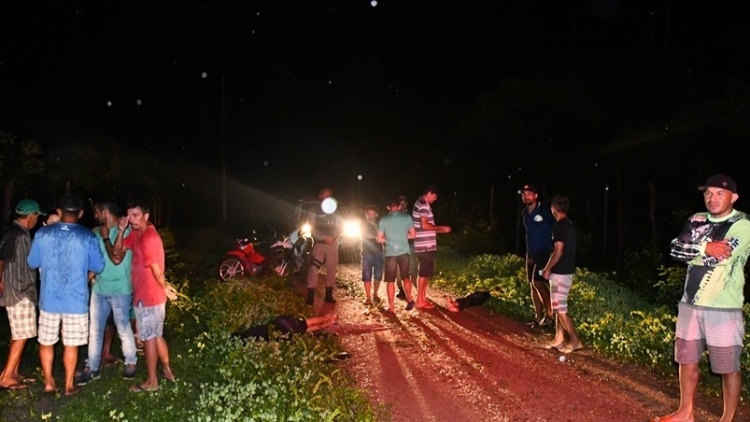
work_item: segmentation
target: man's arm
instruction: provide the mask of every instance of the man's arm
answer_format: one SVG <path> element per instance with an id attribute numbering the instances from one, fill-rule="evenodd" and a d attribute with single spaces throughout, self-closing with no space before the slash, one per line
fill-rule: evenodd
<path id="1" fill-rule="evenodd" d="M 176 291 L 172 286 L 167 283 L 164 270 L 159 263 L 153 263 L 148 267 L 150 267 L 152 274 L 159 285 L 164 289 L 168 299 L 170 300 L 174 300 L 177 298 Z"/>
<path id="2" fill-rule="evenodd" d="M 428 222 L 428 218 L 423 216 L 424 217 L 420 217 L 420 222 L 422 230 L 433 231 L 440 233 L 450 233 L 452 229 L 448 226 L 444 226 L 434 225 Z"/>
<path id="3" fill-rule="evenodd" d="M 686 263 L 691 261 L 697 257 L 701 257 L 704 261 L 704 265 L 714 265 L 719 261 L 723 260 L 731 256 L 733 248 L 729 243 L 729 239 L 722 239 L 707 241 L 703 238 L 692 240 L 693 224 L 700 223 L 699 219 L 705 219 L 705 216 L 697 214 L 689 218 L 678 236 L 671 241 L 670 246 L 670 256 L 675 260 Z M 727 235 L 729 238 L 732 228 Z M 733 225 L 741 223 L 741 220 Z"/>
<path id="4" fill-rule="evenodd" d="M 564 243 L 560 241 L 554 242 L 554 247 L 552 253 L 548 262 L 542 270 L 542 275 L 545 279 L 549 279 L 551 273 L 551 269 L 558 263 L 561 257 L 564 250 Z"/>
<path id="5" fill-rule="evenodd" d="M 109 237 L 109 229 L 106 225 L 102 225 L 100 229 L 100 234 L 104 243 L 106 253 L 112 263 L 118 266 L 123 260 L 125 253 L 119 255 L 114 253 L 114 246 Z"/>
<path id="6" fill-rule="evenodd" d="M 5 262 L 4 260 L 0 260 L 0 295 L 2 295 L 4 291 L 3 274 L 4 272 Z"/>
<path id="7" fill-rule="evenodd" d="M 118 231 L 113 248 L 113 254 L 117 256 L 124 256 L 125 251 L 126 249 L 123 243 L 123 238 L 124 232 L 128 225 L 128 217 L 123 215 L 120 219 L 118 223 Z"/>

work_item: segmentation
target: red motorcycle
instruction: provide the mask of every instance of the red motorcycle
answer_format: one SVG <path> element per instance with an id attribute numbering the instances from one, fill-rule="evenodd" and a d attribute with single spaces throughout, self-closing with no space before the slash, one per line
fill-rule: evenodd
<path id="1" fill-rule="evenodd" d="M 231 250 L 226 253 L 227 257 L 220 262 L 218 269 L 218 275 L 222 281 L 226 281 L 232 278 L 239 278 L 247 276 L 257 276 L 262 275 L 269 271 L 269 268 L 273 268 L 274 261 L 278 262 L 281 258 L 281 251 L 275 247 L 271 247 L 277 240 L 275 236 L 271 236 L 267 239 L 258 239 L 253 231 L 254 236 L 251 238 L 241 238 L 235 239 L 236 246 Z"/>

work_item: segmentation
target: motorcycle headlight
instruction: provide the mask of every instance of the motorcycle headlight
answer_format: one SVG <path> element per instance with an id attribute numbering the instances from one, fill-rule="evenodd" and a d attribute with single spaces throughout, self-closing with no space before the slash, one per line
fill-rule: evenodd
<path id="1" fill-rule="evenodd" d="M 311 234 L 311 226 L 309 223 L 305 223 L 301 226 L 300 231 L 300 236 L 303 237 L 309 237 Z"/>

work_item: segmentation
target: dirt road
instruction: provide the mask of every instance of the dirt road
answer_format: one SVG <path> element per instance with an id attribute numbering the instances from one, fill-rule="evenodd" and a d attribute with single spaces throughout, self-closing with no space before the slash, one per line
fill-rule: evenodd
<path id="1" fill-rule="evenodd" d="M 358 264 L 346 264 L 339 268 L 340 285 L 335 294 L 336 305 L 316 303 L 318 313 L 338 312 L 341 321 L 336 330 L 351 358 L 337 363 L 351 372 L 361 387 L 369 393 L 372 400 L 389 408 L 394 421 L 525 421 L 647 421 L 651 416 L 667 414 L 678 406 L 679 392 L 675 375 L 666 379 L 643 368 L 619 363 L 588 350 L 571 353 L 563 363 L 558 360 L 560 354 L 540 347 L 552 339 L 552 330 L 529 329 L 521 322 L 491 312 L 481 307 L 453 313 L 441 307 L 427 311 L 404 311 L 405 302 L 397 300 L 395 315 L 364 305 Z M 722 410 L 721 397 L 699 397 L 696 421 L 718 421 Z M 750 420 L 750 409 L 744 404 L 735 420 Z M 443 295 L 433 291 L 427 295 L 438 305 L 443 305 Z M 379 296 L 385 297 L 385 284 Z"/>

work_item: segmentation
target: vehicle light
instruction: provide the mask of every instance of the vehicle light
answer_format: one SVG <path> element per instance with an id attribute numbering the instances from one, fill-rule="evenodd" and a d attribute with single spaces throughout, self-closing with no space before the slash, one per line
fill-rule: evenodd
<path id="1" fill-rule="evenodd" d="M 343 236 L 348 237 L 357 237 L 361 236 L 361 232 L 360 223 L 357 221 L 347 221 L 344 225 Z"/>

